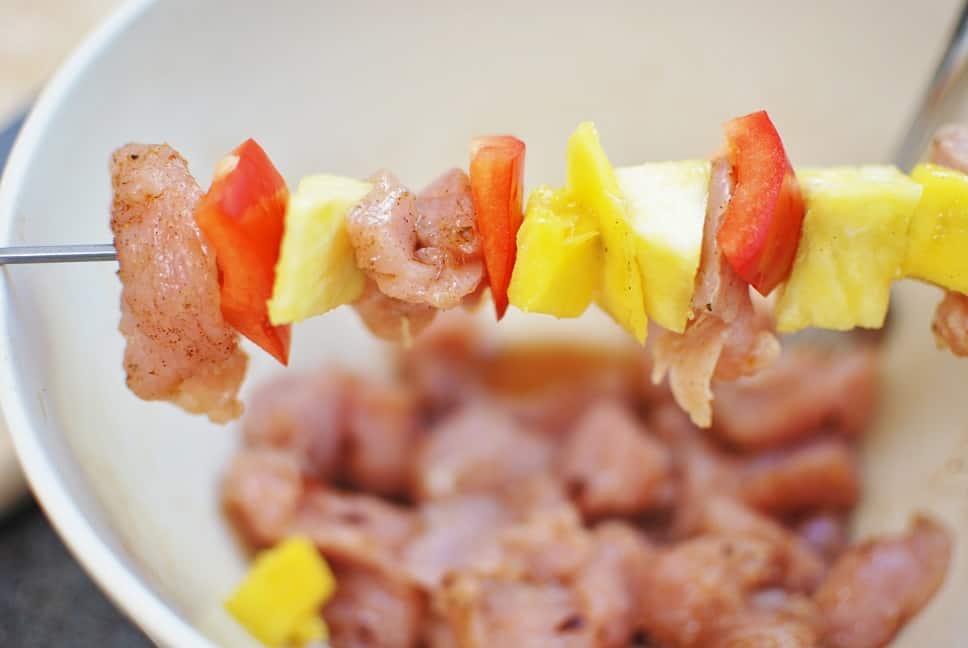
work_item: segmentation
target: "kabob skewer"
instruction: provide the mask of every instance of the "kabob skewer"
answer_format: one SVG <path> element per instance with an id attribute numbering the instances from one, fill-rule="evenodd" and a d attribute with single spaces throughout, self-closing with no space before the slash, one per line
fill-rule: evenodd
<path id="1" fill-rule="evenodd" d="M 522 190 L 524 143 L 509 136 L 482 138 L 473 143 L 469 175 L 455 168 L 417 194 L 383 170 L 367 181 L 331 176 L 310 176 L 292 194 L 262 149 L 250 139 L 219 162 L 211 188 L 203 193 L 176 152 L 165 146 L 130 145 L 115 153 L 112 170 L 115 193 L 112 222 L 116 244 L 0 248 L 0 264 L 121 261 L 123 331 L 129 340 L 125 363 L 130 387 L 146 400 L 167 399 L 221 421 L 242 410 L 231 395 L 241 381 L 234 343 L 215 344 L 216 353 L 199 364 L 199 350 L 212 346 L 208 328 L 239 331 L 285 364 L 288 360 L 290 324 L 350 303 L 375 335 L 400 341 L 414 336 L 441 310 L 476 302 L 489 287 L 499 320 L 509 303 L 524 311 L 574 318 L 594 301 L 641 342 L 649 319 L 662 326 L 655 343 L 657 381 L 668 371 L 675 396 L 699 425 L 710 425 L 711 379 L 731 380 L 766 367 L 779 352 L 772 317 L 755 311 L 749 292 L 779 292 L 777 312 L 781 329 L 880 327 L 887 309 L 887 287 L 901 275 L 922 278 L 960 294 L 968 272 L 945 248 L 960 243 L 959 227 L 968 220 L 968 163 L 968 129 L 942 131 L 931 158 L 952 168 L 920 165 L 911 179 L 890 166 L 793 171 L 774 125 L 763 111 L 729 121 L 726 150 L 711 161 L 697 160 L 612 168 L 592 124 L 581 124 L 568 143 L 568 182 L 563 188 L 537 187 L 524 210 Z M 228 392 L 207 385 L 196 395 L 198 383 L 224 374 L 214 368 L 225 361 L 234 366 Z M 157 316 L 180 298 L 183 289 L 193 296 L 167 318 Z M 954 337 L 947 310 L 945 327 L 935 326 L 945 339 Z M 838 227 L 852 229 L 851 242 L 838 241 Z M 145 254 L 144 241 L 150 241 L 154 257 Z M 215 393 L 214 411 L 203 403 Z"/>

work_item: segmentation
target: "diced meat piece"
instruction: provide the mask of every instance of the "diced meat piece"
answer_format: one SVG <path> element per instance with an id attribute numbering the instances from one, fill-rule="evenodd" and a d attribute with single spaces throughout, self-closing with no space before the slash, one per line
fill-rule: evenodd
<path id="1" fill-rule="evenodd" d="M 693 423 L 685 412 L 674 402 L 667 402 L 658 405 L 648 411 L 645 419 L 648 429 L 667 445 L 672 448 L 680 448 L 702 437 L 702 431 Z"/>
<path id="2" fill-rule="evenodd" d="M 367 280 L 363 294 L 353 303 L 353 307 L 362 321 L 373 335 L 385 340 L 408 345 L 431 324 L 438 311 L 435 307 L 420 303 L 412 303 L 384 295 L 372 280 Z"/>
<path id="3" fill-rule="evenodd" d="M 423 634 L 423 644 L 428 648 L 461 648 L 456 636 L 453 630 L 447 621 L 435 614 L 431 614 L 429 619 L 425 619 Z"/>
<path id="4" fill-rule="evenodd" d="M 325 555 L 341 561 L 384 571 L 402 579 L 404 571 L 400 559 L 404 548 L 416 529 L 413 512 L 368 495 L 347 494 L 316 487 L 305 495 L 288 528 L 288 535 L 303 535 L 311 539 Z"/>
<path id="5" fill-rule="evenodd" d="M 752 376 L 773 364 L 781 352 L 780 344 L 774 332 L 775 323 L 769 311 L 760 310 L 751 302 L 744 301 L 734 320 L 730 323 L 728 332 L 714 375 L 714 380 L 729 382 L 745 376 Z"/>
<path id="6" fill-rule="evenodd" d="M 711 493 L 704 509 L 703 530 L 708 533 L 720 534 L 725 537 L 732 536 L 757 538 L 770 543 L 778 554 L 783 558 L 783 583 L 788 588 L 809 593 L 816 589 L 823 578 L 826 570 L 824 562 L 807 544 L 796 535 L 778 523 L 747 508 L 734 500 Z"/>
<path id="7" fill-rule="evenodd" d="M 412 467 L 419 438 L 417 401 L 412 391 L 404 387 L 373 382 L 357 381 L 350 395 L 351 405 L 348 415 L 343 457 L 345 478 L 353 485 L 368 491 L 384 495 L 397 495 L 409 491 Z"/>
<path id="8" fill-rule="evenodd" d="M 552 453 L 549 442 L 522 429 L 509 416 L 482 405 L 472 405 L 459 410 L 436 425 L 418 451 L 416 463 L 416 492 L 421 499 L 438 498 L 462 493 L 492 490 L 504 486 L 514 481 L 545 470 L 549 467 Z"/>
<path id="9" fill-rule="evenodd" d="M 714 446 L 676 405 L 670 403 L 659 407 L 650 414 L 648 421 L 649 427 L 672 448 L 673 459 L 678 478 L 676 489 L 676 505 L 673 511 L 672 525 L 669 530 L 672 539 L 681 539 L 691 536 L 701 529 L 707 499 L 713 495 L 734 495 L 739 487 L 740 461 Z"/>
<path id="10" fill-rule="evenodd" d="M 706 535 L 658 550 L 645 579 L 639 611 L 641 621 L 647 633 L 659 641 L 686 648 L 699 646 L 703 633 L 713 628 L 719 619 L 744 609 L 752 592 L 781 581 L 783 573 L 783 557 L 773 543 L 757 538 L 741 536 Z"/>
<path id="11" fill-rule="evenodd" d="M 457 168 L 447 171 L 417 195 L 416 204 L 418 212 L 416 223 L 416 231 L 419 244 L 425 248 L 435 248 L 443 251 L 459 262 L 481 258 L 481 242 L 476 226 L 475 212 L 471 194 L 470 181 L 466 173 Z"/>
<path id="12" fill-rule="evenodd" d="M 324 554 L 361 565 L 384 570 L 392 574 L 403 574 L 400 559 L 404 547 L 417 527 L 412 512 L 368 495 L 345 494 L 323 488 L 308 482 L 301 476 L 299 462 L 288 452 L 269 449 L 245 450 L 236 458 L 223 483 L 223 502 L 229 515 L 250 542 L 258 546 L 268 546 L 290 535 L 304 535 L 312 539 Z"/>
<path id="13" fill-rule="evenodd" d="M 902 625 L 922 608 L 942 585 L 951 559 L 952 545 L 948 532 L 937 523 L 927 518 L 918 517 L 905 535 L 866 542 L 850 548 L 837 560 L 815 597 L 823 616 L 825 629 L 824 640 L 831 648 L 877 648 L 887 645 Z"/>
<path id="14" fill-rule="evenodd" d="M 419 510 L 420 529 L 405 549 L 403 561 L 413 580 L 426 588 L 438 587 L 447 573 L 466 564 L 469 555 L 482 543 L 491 542 L 498 529 L 510 523 L 514 515 L 493 495 L 472 494 L 436 500 L 423 504 Z"/>
<path id="15" fill-rule="evenodd" d="M 697 317 L 704 312 L 713 314 L 726 324 L 734 319 L 748 301 L 749 295 L 746 283 L 735 273 L 719 247 L 716 235 L 731 197 L 734 184 L 731 164 L 726 154 L 720 154 L 713 158 L 704 225 L 701 255 L 692 303 L 694 313 Z"/>
<path id="16" fill-rule="evenodd" d="M 795 620 L 813 629 L 819 633 L 821 628 L 822 622 L 820 610 L 811 596 L 800 592 L 786 590 L 778 587 L 759 590 L 750 597 L 748 612 L 760 613 Z"/>
<path id="17" fill-rule="evenodd" d="M 950 349 L 952 353 L 958 356 L 968 356 L 968 296 L 952 291 L 946 291 L 945 296 L 936 309 L 932 325 L 932 329 L 939 347 Z M 928 154 L 928 161 L 968 174 L 968 124 L 950 124 L 939 129 L 934 136 Z"/>
<path id="18" fill-rule="evenodd" d="M 556 486 L 556 482 L 546 476 L 537 475 L 491 493 L 462 495 L 426 502 L 419 509 L 420 528 L 404 551 L 404 564 L 414 581 L 427 588 L 438 587 L 447 573 L 459 570 L 511 577 L 561 577 L 575 570 L 587 551 L 587 535 L 581 525 L 578 514 Z"/>
<path id="19" fill-rule="evenodd" d="M 595 529 L 589 558 L 582 567 L 574 581 L 574 588 L 581 600 L 590 624 L 596 635 L 597 645 L 603 648 L 626 648 L 633 633 L 638 619 L 637 603 L 642 595 L 642 590 L 655 550 L 642 533 L 622 522 L 613 521 L 603 523 Z"/>
<path id="20" fill-rule="evenodd" d="M 860 486 L 853 450 L 843 440 L 821 438 L 790 449 L 775 451 L 755 457 L 745 466 L 740 488 L 743 499 L 754 508 L 772 515 L 782 515 L 807 512 L 822 509 L 848 509 L 853 507 L 859 498 Z"/>
<path id="21" fill-rule="evenodd" d="M 478 371 L 481 378 L 480 389 L 484 395 L 527 426 L 552 433 L 560 433 L 571 429 L 575 421 L 588 409 L 603 401 L 613 401 L 633 405 L 640 395 L 643 380 L 635 349 L 583 348 L 568 344 L 530 344 L 509 345 L 483 357 Z"/>
<path id="22" fill-rule="evenodd" d="M 583 527 L 578 512 L 570 508 L 560 508 L 535 513 L 523 520 L 499 530 L 490 542 L 475 544 L 473 552 L 469 553 L 465 569 L 480 575 L 533 582 L 556 582 L 573 577 L 586 560 L 591 548 L 591 537 Z"/>
<path id="23" fill-rule="evenodd" d="M 113 197 L 111 223 L 122 285 L 120 330 L 127 340 L 124 361 L 128 387 L 143 400 L 169 400 L 190 412 L 206 414 L 213 422 L 224 422 L 238 417 L 243 410 L 237 395 L 246 371 L 247 357 L 239 348 L 238 335 L 225 321 L 221 312 L 218 273 L 214 256 L 194 221 L 194 210 L 203 194 L 183 158 L 167 145 L 128 144 L 114 152 L 111 163 Z"/>
<path id="24" fill-rule="evenodd" d="M 424 613 L 424 604 L 418 590 L 390 577 L 385 573 L 349 564 L 337 563 L 335 571 L 337 586 L 334 596 L 324 607 L 323 614 L 330 631 L 330 645 L 339 648 L 414 648 L 418 645 Z"/>
<path id="25" fill-rule="evenodd" d="M 284 451 L 264 450 L 245 450 L 235 458 L 222 482 L 222 500 L 227 514 L 236 525 L 249 543 L 257 547 L 265 547 L 274 543 L 284 536 L 297 510 L 304 490 L 299 461 L 295 456 Z"/>
<path id="26" fill-rule="evenodd" d="M 692 420 L 701 427 L 708 427 L 712 420 L 711 402 L 713 397 L 711 385 L 716 366 L 723 350 L 728 332 L 724 323 L 714 316 L 698 313 L 682 334 L 661 330 L 654 335 L 651 350 L 654 357 L 652 368 L 652 381 L 659 384 L 668 373 L 668 382 L 674 398 L 681 408 L 688 412 Z"/>
<path id="27" fill-rule="evenodd" d="M 819 645 L 819 638 L 816 629 L 801 621 L 780 615 L 758 612 L 743 612 L 717 621 L 714 626 L 704 637 L 700 645 L 704 648 L 815 648 Z"/>
<path id="28" fill-rule="evenodd" d="M 303 472 L 308 476 L 323 480 L 335 479 L 341 467 L 343 446 L 346 438 L 346 420 L 353 380 L 349 375 L 336 369 L 309 375 L 284 374 L 259 387 L 249 400 L 249 406 L 242 423 L 246 443 L 255 447 L 271 447 L 290 450 L 300 458 Z"/>
<path id="29" fill-rule="evenodd" d="M 758 591 L 751 596 L 748 608 L 719 620 L 704 636 L 701 645 L 705 648 L 816 648 L 820 645 L 821 623 L 819 610 L 813 600 L 805 595 L 775 588 Z"/>
<path id="30" fill-rule="evenodd" d="M 683 334 L 664 332 L 657 335 L 652 351 L 654 356 L 653 381 L 658 384 L 668 371 L 670 386 L 675 399 L 697 425 L 708 428 L 713 418 L 711 382 L 714 376 L 725 381 L 753 374 L 772 363 L 779 353 L 779 344 L 772 332 L 772 323 L 769 318 L 756 314 L 750 298 L 749 287 L 732 269 L 719 248 L 716 233 L 730 198 L 732 187 L 731 168 L 726 156 L 719 156 L 713 162 L 701 256 L 692 306 L 694 316 Z"/>
<path id="31" fill-rule="evenodd" d="M 947 348 L 954 354 L 958 356 L 968 356 L 968 296 L 956 292 L 948 291 L 938 306 L 935 313 L 932 328 L 939 348 Z"/>
<path id="32" fill-rule="evenodd" d="M 848 436 L 855 435 L 863 429 L 871 418 L 876 401 L 878 364 L 876 350 L 861 344 L 835 353 L 802 347 L 790 348 L 772 367 L 756 376 L 718 385 L 714 404 L 716 424 L 714 431 L 725 440 L 742 448 L 752 450 L 779 446 L 798 440 L 821 428 Z"/>
<path id="33" fill-rule="evenodd" d="M 810 516 L 803 520 L 797 525 L 796 532 L 809 546 L 829 564 L 833 562 L 844 550 L 848 544 L 846 521 L 842 513 L 822 512 Z"/>
<path id="34" fill-rule="evenodd" d="M 256 447 L 266 446 L 289 449 L 302 459 L 303 472 L 310 478 L 326 481 L 344 481 L 361 488 L 385 495 L 403 494 L 408 490 L 413 457 L 418 434 L 417 421 L 417 402 L 412 392 L 399 386 L 365 381 L 333 369 L 310 376 L 284 376 L 267 384 L 253 396 L 251 409 L 242 423 L 247 443 Z"/>
<path id="35" fill-rule="evenodd" d="M 559 472 L 567 488 L 584 514 L 593 517 L 609 515 L 633 515 L 669 503 L 671 498 L 671 457 L 668 449 L 647 431 L 643 425 L 624 407 L 616 403 L 604 402 L 591 408 L 577 423 L 565 442 L 559 461 Z"/>
<path id="36" fill-rule="evenodd" d="M 594 648 L 596 645 L 592 631 L 578 598 L 573 591 L 563 585 L 527 583 L 460 574 L 449 578 L 436 598 L 436 603 L 445 613 L 461 648 L 487 648 L 504 647 L 525 648 Z"/>
<path id="37" fill-rule="evenodd" d="M 451 311 L 440 315 L 422 336 L 415 341 L 412 347 L 401 351 L 397 360 L 400 379 L 415 390 L 423 406 L 434 414 L 439 414 L 455 407 L 476 390 L 476 372 L 483 342 L 471 319 L 458 311 Z"/>
<path id="38" fill-rule="evenodd" d="M 725 495 L 735 494 L 738 486 L 739 471 L 733 458 L 725 455 L 709 444 L 699 439 L 680 449 L 680 482 L 678 488 L 678 504 L 675 508 L 671 531 L 672 539 L 687 538 L 697 532 L 702 526 L 703 511 L 710 496 L 717 493 Z"/>
<path id="39" fill-rule="evenodd" d="M 508 483 L 496 492 L 506 507 L 519 519 L 526 519 L 535 514 L 559 510 L 575 511 L 574 506 L 568 498 L 560 480 L 550 472 L 536 472 L 528 476 Z"/>
<path id="40" fill-rule="evenodd" d="M 461 200 L 454 193 L 448 198 L 439 196 L 421 201 L 389 172 L 381 171 L 370 179 L 375 188 L 347 215 L 347 227 L 358 265 L 377 285 L 383 294 L 399 300 L 445 309 L 458 307 L 465 296 L 475 291 L 483 278 L 483 264 L 480 254 L 456 258 L 451 252 L 456 237 L 475 234 L 472 230 L 468 233 L 462 224 L 466 219 Z M 449 248 L 436 247 L 420 239 L 418 225 L 422 217 L 439 228 L 453 224 L 443 236 Z M 420 201 L 431 211 L 422 216 L 419 206 Z M 436 193 L 440 188 L 435 183 L 430 189 Z M 474 245 L 465 240 L 464 246 Z"/>

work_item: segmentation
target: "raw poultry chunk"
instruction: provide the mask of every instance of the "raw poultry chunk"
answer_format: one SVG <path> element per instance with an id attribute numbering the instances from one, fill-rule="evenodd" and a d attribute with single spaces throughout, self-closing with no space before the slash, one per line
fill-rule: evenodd
<path id="1" fill-rule="evenodd" d="M 659 550 L 644 582 L 639 614 L 647 634 L 659 641 L 686 648 L 702 646 L 701 637 L 722 617 L 743 610 L 751 593 L 757 589 L 776 584 L 782 579 L 784 558 L 781 551 L 770 541 L 748 536 L 710 534 L 690 540 Z"/>
<path id="2" fill-rule="evenodd" d="M 473 207 L 469 200 L 470 187 L 462 171 L 448 172 L 418 196 L 402 185 L 396 177 L 386 171 L 380 171 L 370 179 L 374 189 L 347 215 L 347 228 L 359 268 L 373 280 L 384 295 L 398 300 L 444 309 L 459 307 L 463 298 L 475 291 L 484 277 L 477 233 L 473 225 Z"/>
<path id="3" fill-rule="evenodd" d="M 761 449 L 785 444 L 807 436 L 822 427 L 849 436 L 857 434 L 870 420 L 876 400 L 878 362 L 875 350 L 860 345 L 835 353 L 800 347 L 788 349 L 772 367 L 752 377 L 718 385 L 714 405 L 715 432 L 725 440 L 746 449 Z"/>
<path id="4" fill-rule="evenodd" d="M 247 443 L 256 447 L 272 447 L 292 450 L 300 457 L 304 474 L 314 479 L 345 482 L 385 495 L 401 494 L 409 488 L 411 462 L 417 438 L 417 410 L 415 397 L 411 391 L 401 386 L 366 381 L 337 370 L 307 376 L 287 375 L 265 385 L 253 396 L 250 410 L 243 422 Z"/>
<path id="5" fill-rule="evenodd" d="M 437 604 L 444 610 L 461 648 L 493 648 L 499 646 L 521 648 L 592 648 L 596 645 L 591 628 L 583 612 L 580 600 L 569 588 L 556 584 L 536 584 L 466 575 L 458 575 L 446 582 L 437 597 Z"/>
<path id="6" fill-rule="evenodd" d="M 338 584 L 335 595 L 323 608 L 323 615 L 329 627 L 331 645 L 337 648 L 411 648 L 416 646 L 420 635 L 424 611 L 424 605 L 417 590 L 380 572 L 340 562 L 335 570 Z"/>
<path id="7" fill-rule="evenodd" d="M 114 194 L 111 221 L 122 286 L 120 330 L 127 340 L 124 359 L 128 387 L 144 400 L 168 400 L 193 413 L 203 413 L 217 423 L 237 418 L 243 410 L 237 395 L 246 371 L 247 357 L 238 347 L 239 336 L 223 319 L 216 258 L 195 223 L 194 211 L 203 193 L 188 169 L 187 162 L 168 145 L 129 144 L 115 151 L 110 164 Z"/>
<path id="8" fill-rule="evenodd" d="M 488 490 L 546 469 L 551 462 L 551 447 L 547 441 L 522 429 L 512 418 L 487 407 L 471 406 L 458 411 L 437 424 L 419 450 L 416 462 L 416 491 L 421 498 L 434 498 L 462 493 Z"/>
<path id="9" fill-rule="evenodd" d="M 604 648 L 625 648 L 637 627 L 639 621 L 638 602 L 642 595 L 643 585 L 655 554 L 655 549 L 640 531 L 623 522 L 610 521 L 600 525 L 593 531 L 593 543 L 587 558 L 574 580 L 574 588 L 582 601 L 588 621 L 595 633 L 596 640 Z"/>
<path id="10" fill-rule="evenodd" d="M 942 585 L 951 559 L 952 545 L 947 531 L 936 523 L 924 518 L 917 518 L 905 535 L 869 541 L 848 549 L 836 562 L 815 597 L 823 615 L 825 642 L 833 648 L 877 648 L 887 645 L 904 622 L 919 611 Z"/>
<path id="11" fill-rule="evenodd" d="M 559 472 L 569 492 L 585 515 L 594 516 L 642 513 L 651 508 L 668 503 L 671 497 L 671 458 L 668 449 L 624 408 L 614 403 L 605 402 L 590 409 L 577 423 L 565 443 L 559 463 Z"/>
<path id="12" fill-rule="evenodd" d="M 843 440 L 822 438 L 789 449 L 773 451 L 752 459 L 744 466 L 740 489 L 743 499 L 756 509 L 774 515 L 794 514 L 823 509 L 848 509 L 856 504 L 860 493 L 860 484 L 853 452 Z"/>

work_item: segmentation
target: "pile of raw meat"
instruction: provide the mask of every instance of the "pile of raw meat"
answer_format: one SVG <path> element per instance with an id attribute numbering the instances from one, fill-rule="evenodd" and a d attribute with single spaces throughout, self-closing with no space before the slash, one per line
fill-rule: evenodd
<path id="1" fill-rule="evenodd" d="M 491 348 L 464 324 L 440 318 L 413 348 L 400 354 L 396 382 L 375 382 L 332 367 L 311 375 L 287 375 L 264 387 L 252 400 L 243 423 L 245 446 L 225 475 L 222 495 L 227 514 L 256 549 L 296 534 L 311 537 L 336 571 L 338 589 L 323 611 L 334 648 L 447 648 L 798 647 L 867 648 L 885 645 L 943 584 L 952 547 L 945 529 L 926 517 L 916 517 L 904 534 L 852 545 L 846 540 L 846 519 L 860 497 L 855 445 L 875 406 L 878 355 L 864 345 L 825 351 L 790 344 L 775 365 L 757 376 L 718 386 L 713 404 L 713 428 L 701 431 L 676 406 L 666 386 L 652 386 L 642 350 L 606 350 L 567 346 Z"/>

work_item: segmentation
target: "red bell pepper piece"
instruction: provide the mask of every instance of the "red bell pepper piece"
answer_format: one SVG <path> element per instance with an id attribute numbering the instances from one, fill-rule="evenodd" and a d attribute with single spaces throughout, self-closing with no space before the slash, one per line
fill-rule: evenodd
<path id="1" fill-rule="evenodd" d="M 767 295 L 789 275 L 799 243 L 804 213 L 804 206 L 798 182 L 776 129 L 764 110 L 730 120 L 725 127 L 729 155 L 732 166 L 735 186 L 717 234 L 717 240 L 724 255 L 736 273 L 763 295 Z"/>
<path id="2" fill-rule="evenodd" d="M 498 320 L 504 316 L 508 305 L 508 289 L 516 257 L 516 236 L 523 219 L 522 205 L 525 144 L 514 136 L 488 136 L 474 139 L 471 145 L 470 178 L 472 197 L 476 214 L 476 220 L 481 239 L 485 265 Z"/>
<path id="3" fill-rule="evenodd" d="M 267 351 L 285 366 L 288 362 L 291 336 L 290 325 L 274 326 L 270 324 L 266 302 L 272 293 L 284 224 L 288 195 L 286 183 L 261 147 L 253 139 L 248 139 L 218 163 L 211 187 L 199 204 L 195 216 L 202 233 L 215 252 L 219 273 L 222 312 L 227 322 L 242 334 Z"/>

